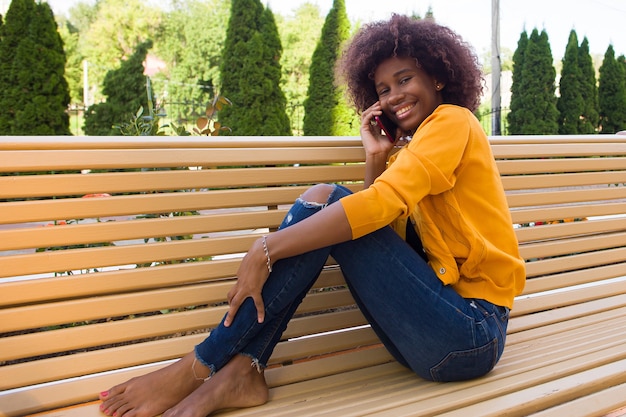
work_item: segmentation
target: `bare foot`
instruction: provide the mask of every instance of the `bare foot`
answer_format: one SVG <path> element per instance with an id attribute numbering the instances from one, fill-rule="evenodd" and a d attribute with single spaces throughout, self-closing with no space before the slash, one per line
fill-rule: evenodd
<path id="1" fill-rule="evenodd" d="M 131 379 L 100 394 L 101 404 L 100 409 L 105 415 L 119 417 L 155 417 L 172 407 L 186 397 L 202 384 L 203 380 L 196 380 L 191 368 L 193 364 L 198 377 L 207 377 L 210 371 L 198 361 L 194 365 L 195 354 L 191 352 L 179 360 L 163 368 L 148 374 Z"/>
<path id="2" fill-rule="evenodd" d="M 251 366 L 251 358 L 241 355 L 236 355 L 225 366 L 178 404 L 164 413 L 162 417 L 204 417 L 214 411 L 229 408 L 243 408 L 261 405 L 267 402 L 269 394 L 268 387 L 262 372 L 258 372 L 256 367 Z"/>

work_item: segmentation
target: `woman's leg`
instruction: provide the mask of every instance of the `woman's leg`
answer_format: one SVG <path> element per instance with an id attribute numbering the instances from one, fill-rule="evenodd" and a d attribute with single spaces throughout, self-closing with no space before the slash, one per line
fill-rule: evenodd
<path id="1" fill-rule="evenodd" d="M 316 279 L 328 257 L 330 247 L 276 262 L 262 292 L 266 310 L 265 323 L 258 324 L 256 310 L 250 298 L 244 302 L 231 326 L 226 328 L 221 324 L 191 353 L 174 363 L 158 371 L 128 381 L 102 393 L 100 397 L 103 401 L 101 409 L 107 415 L 142 417 L 151 417 L 163 413 L 166 417 L 199 415 L 203 416 L 217 409 L 225 407 L 242 407 L 260 404 L 267 400 L 267 390 L 262 371 L 289 320 Z M 287 227 L 311 215 L 345 195 L 345 191 L 330 185 L 320 185 L 310 189 L 297 201 L 288 213 L 280 228 Z M 255 368 L 250 367 L 251 360 Z"/>
<path id="2" fill-rule="evenodd" d="M 234 355 L 241 354 L 250 357 L 253 364 L 259 369 L 264 368 L 274 348 L 299 305 L 318 277 L 330 253 L 329 247 L 277 261 L 273 266 L 272 271 L 262 290 L 262 294 L 265 307 L 265 321 L 258 324 L 256 307 L 250 298 L 242 304 L 232 324 L 225 328 L 222 323 L 212 331 L 210 336 L 198 345 L 195 350 L 198 360 L 215 372 L 222 368 Z M 335 202 L 350 192 L 333 185 L 321 184 L 308 190 L 297 200 L 288 213 L 280 227 L 282 229 L 298 222 L 321 210 L 327 205 Z"/>
<path id="3" fill-rule="evenodd" d="M 474 378 L 485 374 L 491 370 L 501 355 L 504 345 L 508 312 L 507 308 L 495 306 L 483 300 L 469 300 L 462 298 L 451 286 L 444 286 L 427 263 L 390 228 L 386 227 L 356 240 L 336 245 L 330 253 L 340 265 L 356 301 L 376 332 L 392 354 L 403 364 L 424 378 L 437 381 L 450 381 Z"/>

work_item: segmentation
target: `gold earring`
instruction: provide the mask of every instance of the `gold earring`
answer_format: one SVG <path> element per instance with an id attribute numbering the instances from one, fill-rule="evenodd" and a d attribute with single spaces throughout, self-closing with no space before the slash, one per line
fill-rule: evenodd
<path id="1" fill-rule="evenodd" d="M 441 85 L 437 83 L 435 86 L 436 90 L 439 91 L 443 88 L 442 87 Z"/>

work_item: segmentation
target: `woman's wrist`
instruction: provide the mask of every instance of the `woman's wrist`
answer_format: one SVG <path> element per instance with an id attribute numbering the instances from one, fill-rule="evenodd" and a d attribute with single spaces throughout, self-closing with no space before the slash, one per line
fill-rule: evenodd
<path id="1" fill-rule="evenodd" d="M 265 259 L 267 270 L 268 268 L 268 273 L 272 273 L 272 261 L 270 256 L 269 249 L 267 243 L 267 235 L 263 235 L 261 238 L 261 241 L 264 254 L 266 259 Z"/>

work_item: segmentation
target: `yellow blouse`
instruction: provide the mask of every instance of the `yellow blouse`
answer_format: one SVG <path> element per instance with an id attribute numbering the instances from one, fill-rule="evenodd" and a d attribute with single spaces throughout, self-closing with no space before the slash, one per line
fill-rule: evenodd
<path id="1" fill-rule="evenodd" d="M 495 304 L 512 308 L 514 297 L 523 291 L 525 280 L 525 265 L 519 254 L 518 245 L 500 177 L 486 136 L 478 121 L 468 109 L 453 105 L 441 105 L 421 124 L 410 142 L 390 158 L 386 169 L 370 187 L 340 200 L 349 221 L 354 239 L 390 224 L 403 238 L 407 219 L 410 218 L 420 236 L 431 266 L 443 283 L 452 286 L 462 297 L 484 299 Z"/>

